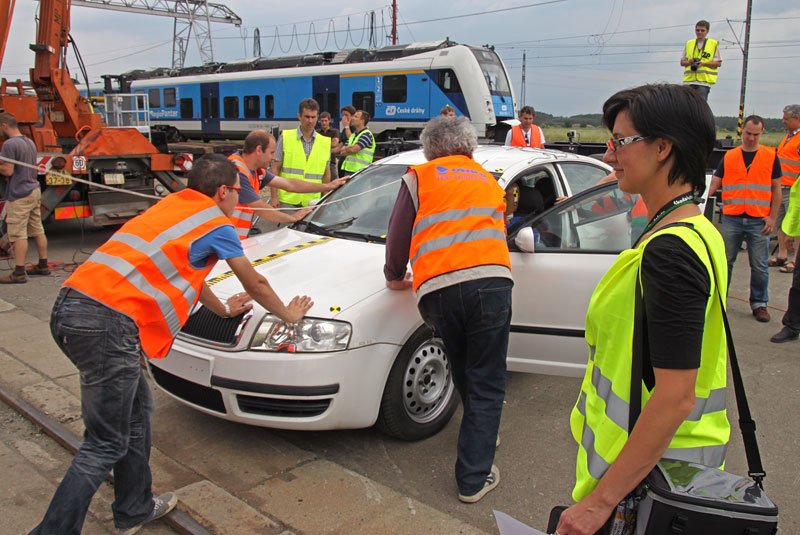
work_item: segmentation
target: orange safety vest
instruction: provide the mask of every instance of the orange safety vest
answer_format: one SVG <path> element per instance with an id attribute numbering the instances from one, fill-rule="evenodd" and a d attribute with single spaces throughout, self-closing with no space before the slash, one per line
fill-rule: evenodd
<path id="1" fill-rule="evenodd" d="M 413 288 L 416 292 L 421 284 L 435 277 L 446 273 L 483 265 L 499 265 L 511 268 L 509 252 L 507 247 L 504 221 L 505 193 L 493 176 L 471 158 L 459 155 L 442 157 L 410 168 L 416 173 L 418 208 L 413 228 L 409 255 L 413 273 Z"/>
<path id="2" fill-rule="evenodd" d="M 530 143 L 526 143 L 525 138 L 520 125 L 512 126 L 512 131 L 511 146 L 539 148 L 543 148 L 539 128 L 537 125 L 533 124 L 530 130 Z"/>
<path id="3" fill-rule="evenodd" d="M 139 329 L 139 336 L 144 353 L 150 358 L 163 358 L 168 352 L 174 339 L 188 319 L 191 309 L 197 302 L 206 277 L 216 262 L 213 258 L 203 268 L 194 268 L 189 261 L 189 250 L 194 241 L 214 230 L 231 224 L 230 220 L 207 195 L 191 189 L 185 189 L 169 195 L 142 214 L 130 220 L 106 242 L 102 245 L 64 282 L 64 286 L 72 288 L 133 319 Z"/>
<path id="4" fill-rule="evenodd" d="M 240 239 L 243 240 L 247 238 L 253 222 L 255 211 L 243 205 L 237 205 L 230 218 Z M 260 181 L 258 173 L 253 173 L 248 167 L 239 153 L 232 153 L 227 159 L 234 163 L 238 171 L 248 179 L 255 192 L 258 193 L 260 189 Z"/>
<path id="5" fill-rule="evenodd" d="M 742 146 L 727 151 L 724 157 L 724 176 L 722 180 L 723 215 L 737 215 L 746 214 L 753 217 L 765 217 L 769 215 L 772 197 L 772 173 L 776 150 L 772 147 L 760 146 L 749 168 L 745 168 Z"/>
<path id="6" fill-rule="evenodd" d="M 798 177 L 800 177 L 800 131 L 792 136 L 787 134 L 779 145 L 777 152 L 780 161 L 782 172 L 781 185 L 789 187 L 793 186 Z"/>

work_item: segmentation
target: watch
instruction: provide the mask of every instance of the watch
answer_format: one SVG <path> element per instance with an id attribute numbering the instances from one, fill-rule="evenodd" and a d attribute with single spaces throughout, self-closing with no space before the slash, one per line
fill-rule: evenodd
<path id="1" fill-rule="evenodd" d="M 225 313 L 225 317 L 230 318 L 231 316 L 231 309 L 229 303 L 225 302 L 224 305 Z"/>

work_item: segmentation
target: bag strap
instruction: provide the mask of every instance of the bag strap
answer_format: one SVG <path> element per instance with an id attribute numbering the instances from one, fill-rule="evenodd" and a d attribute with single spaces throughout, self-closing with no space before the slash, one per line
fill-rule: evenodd
<path id="1" fill-rule="evenodd" d="M 743 381 L 728 319 L 722 296 L 716 269 L 710 248 L 704 237 L 692 224 L 681 222 L 665 226 L 685 226 L 694 231 L 701 239 L 706 248 L 711 265 L 726 334 L 727 346 L 737 406 L 739 414 L 739 425 L 743 440 L 748 464 L 748 474 L 762 490 L 765 475 L 755 433 L 756 425 L 751 415 Z M 641 412 L 641 396 L 644 356 L 649 354 L 649 346 L 647 338 L 646 316 L 643 298 L 643 291 L 639 278 L 641 273 L 637 273 L 637 290 L 635 298 L 635 319 L 633 339 L 633 358 L 632 365 L 629 412 L 629 433 L 633 428 Z M 633 400 L 640 400 L 634 404 Z"/>

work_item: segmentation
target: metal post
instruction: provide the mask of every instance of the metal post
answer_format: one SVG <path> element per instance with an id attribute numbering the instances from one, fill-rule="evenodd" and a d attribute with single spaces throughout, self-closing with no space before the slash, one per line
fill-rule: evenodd
<path id="1" fill-rule="evenodd" d="M 739 113 L 737 127 L 737 141 L 741 142 L 741 137 L 742 133 L 745 103 L 746 85 L 749 45 L 750 28 L 751 24 L 752 0 L 747 0 L 747 11 L 745 25 L 745 32 L 743 54 L 742 74 L 741 79 L 740 98 Z"/>
<path id="2" fill-rule="evenodd" d="M 521 88 L 521 99 L 520 101 L 522 106 L 526 105 L 526 51 L 523 51 L 522 65 Z"/>
<path id="3" fill-rule="evenodd" d="M 392 31 L 391 33 L 392 45 L 397 45 L 397 0 L 392 0 Z"/>

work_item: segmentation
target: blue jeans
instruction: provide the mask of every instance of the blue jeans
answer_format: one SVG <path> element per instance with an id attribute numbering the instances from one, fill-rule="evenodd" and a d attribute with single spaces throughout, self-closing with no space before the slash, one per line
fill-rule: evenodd
<path id="1" fill-rule="evenodd" d="M 707 102 L 710 91 L 710 87 L 706 86 L 690 84 L 690 87 L 697 91 L 704 100 Z"/>
<path id="2" fill-rule="evenodd" d="M 495 442 L 499 427 L 506 385 L 506 358 L 510 327 L 513 280 L 502 278 L 485 278 L 449 286 L 423 296 L 418 306 L 422 317 L 442 339 L 451 365 L 454 383 L 460 394 L 463 406 L 463 416 L 459 433 L 455 474 L 459 490 L 462 495 L 473 495 L 481 489 L 491 469 L 495 452 Z"/>
<path id="3" fill-rule="evenodd" d="M 51 331 L 58 346 L 80 371 L 82 416 L 85 426 L 84 440 L 53 497 L 43 520 L 31 533 L 36 534 L 80 534 L 92 497 L 113 467 L 115 499 L 112 507 L 116 528 L 126 529 L 142 523 L 154 509 L 149 462 L 151 439 L 151 416 L 155 405 L 141 363 L 141 349 L 137 326 L 131 319 L 75 291 L 63 289 L 56 300 L 51 317 Z"/>
<path id="4" fill-rule="evenodd" d="M 728 265 L 729 283 L 732 276 L 733 267 L 743 239 L 746 243 L 751 272 L 750 283 L 750 305 L 752 310 L 761 307 L 766 307 L 768 302 L 768 289 L 769 275 L 768 268 L 769 236 L 761 234 L 765 224 L 763 219 L 740 216 L 733 216 L 723 215 L 722 220 L 721 232 L 724 240 Z"/>

